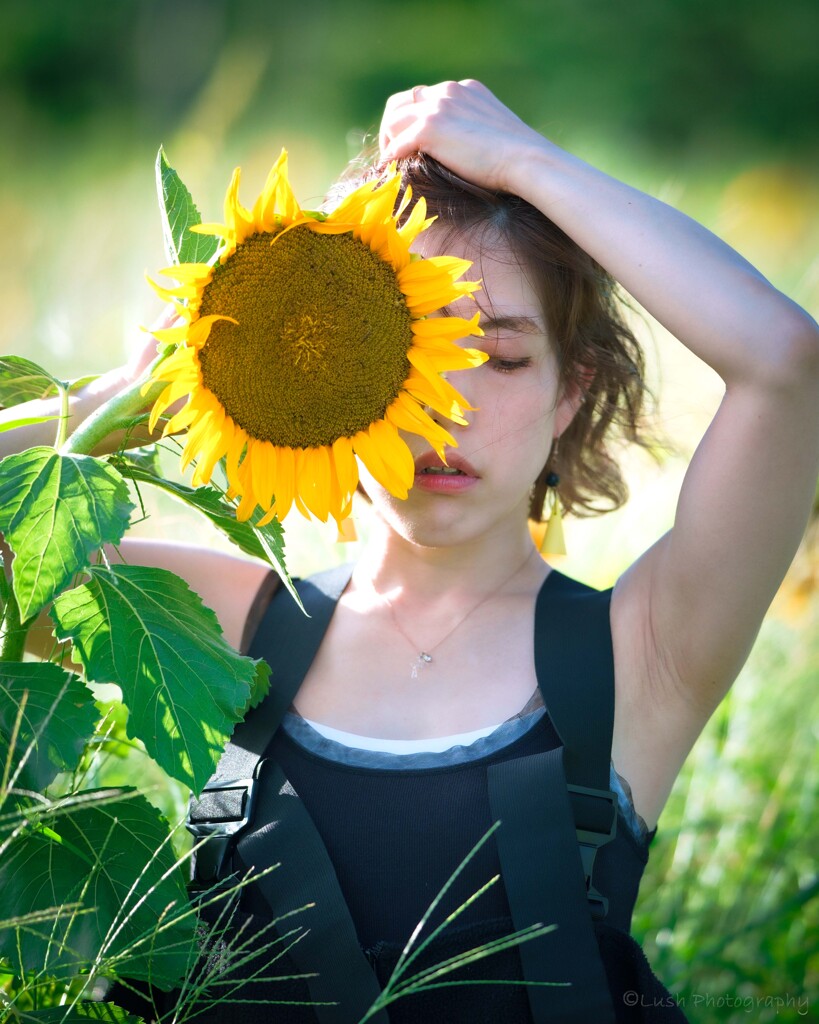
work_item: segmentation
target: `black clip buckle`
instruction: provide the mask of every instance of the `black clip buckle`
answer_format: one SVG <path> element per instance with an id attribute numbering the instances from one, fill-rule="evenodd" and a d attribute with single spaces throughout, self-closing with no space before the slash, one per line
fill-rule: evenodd
<path id="1" fill-rule="evenodd" d="M 255 809 L 257 778 L 247 778 L 234 780 L 210 782 L 204 788 L 199 800 L 190 799 L 186 828 L 195 838 L 207 840 L 197 850 L 195 860 L 195 881 L 199 884 L 209 884 L 219 879 L 234 837 L 252 822 Z M 238 790 L 243 793 L 240 816 L 221 820 L 210 819 L 199 821 L 191 821 L 191 811 L 204 795 Z"/>
<path id="2" fill-rule="evenodd" d="M 245 794 L 242 803 L 242 817 L 217 821 L 212 819 L 198 822 L 190 820 L 190 808 L 186 828 L 197 838 L 219 837 L 235 835 L 250 823 L 254 811 L 256 782 L 255 777 L 236 780 L 210 782 L 204 788 L 201 794 L 241 790 Z M 190 803 L 190 807 L 199 802 L 192 797 Z"/>
<path id="3" fill-rule="evenodd" d="M 598 849 L 613 840 L 616 834 L 617 822 L 617 796 L 613 791 L 596 789 L 568 784 L 568 791 L 581 797 L 602 800 L 609 805 L 608 825 L 604 830 L 584 828 L 577 826 L 576 830 L 585 879 L 586 891 L 592 916 L 596 920 L 602 920 L 608 913 L 608 898 L 599 893 L 592 884 L 593 868 Z"/>

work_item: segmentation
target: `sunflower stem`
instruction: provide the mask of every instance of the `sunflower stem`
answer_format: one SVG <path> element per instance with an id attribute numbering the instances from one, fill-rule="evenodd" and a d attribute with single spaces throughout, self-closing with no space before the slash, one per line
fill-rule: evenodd
<path id="1" fill-rule="evenodd" d="M 69 386 L 59 387 L 60 403 L 60 413 L 58 421 L 58 427 L 54 447 L 59 450 L 65 443 L 67 436 L 67 432 L 69 416 Z"/>
<path id="2" fill-rule="evenodd" d="M 147 388 L 153 371 L 160 362 L 166 358 L 167 352 L 163 351 L 149 366 L 138 380 L 129 385 L 95 410 L 91 415 L 86 418 L 63 444 L 60 449 L 62 454 L 92 454 L 104 439 L 116 431 L 129 427 L 133 422 L 134 418 L 143 412 L 158 396 L 167 384 L 156 382 Z"/>
<path id="3" fill-rule="evenodd" d="M 21 661 L 24 653 L 26 636 L 32 621 L 25 623 L 21 621 L 19 606 L 10 583 L 6 578 L 1 567 L 0 576 L 2 580 L 0 588 L 4 605 L 4 614 L 2 622 L 3 633 L 0 637 L 0 662 L 14 662 Z"/>

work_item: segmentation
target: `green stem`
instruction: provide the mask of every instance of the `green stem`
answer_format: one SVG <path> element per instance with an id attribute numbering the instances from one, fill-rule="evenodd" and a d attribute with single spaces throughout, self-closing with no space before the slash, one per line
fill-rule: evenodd
<path id="1" fill-rule="evenodd" d="M 18 662 L 22 660 L 25 648 L 25 640 L 31 623 L 21 623 L 19 607 L 12 588 L 1 569 L 0 571 L 0 588 L 4 604 L 4 632 L 0 642 L 0 662 Z"/>
<path id="2" fill-rule="evenodd" d="M 143 390 L 150 379 L 151 372 L 167 356 L 164 351 L 154 361 L 139 379 L 111 398 L 87 418 L 79 426 L 61 447 L 62 454 L 92 454 L 104 439 L 117 430 L 127 428 L 140 413 L 153 402 L 167 385 L 162 382 L 155 382 L 143 395 Z"/>
<path id="3" fill-rule="evenodd" d="M 58 422 L 58 428 L 54 448 L 59 449 L 66 442 L 68 423 L 70 413 L 69 408 L 69 387 L 59 387 L 60 401 L 60 414 Z"/>

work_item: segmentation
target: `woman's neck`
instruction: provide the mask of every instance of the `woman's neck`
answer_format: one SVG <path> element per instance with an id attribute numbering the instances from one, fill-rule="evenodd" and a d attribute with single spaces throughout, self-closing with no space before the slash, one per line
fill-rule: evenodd
<path id="1" fill-rule="evenodd" d="M 388 596 L 392 602 L 420 604 L 435 599 L 448 598 L 457 600 L 459 595 L 471 599 L 477 594 L 490 592 L 505 585 L 527 589 L 539 587 L 549 569 L 536 555 L 527 528 L 456 545 L 429 547 L 418 545 L 401 536 L 380 520 L 376 520 L 353 577 L 353 587 Z"/>

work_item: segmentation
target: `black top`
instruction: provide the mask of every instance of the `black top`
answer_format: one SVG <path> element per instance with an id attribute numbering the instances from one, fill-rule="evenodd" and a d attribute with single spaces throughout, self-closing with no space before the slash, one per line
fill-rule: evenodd
<path id="1" fill-rule="evenodd" d="M 600 753 L 610 758 L 610 707 L 608 731 L 588 709 L 588 737 L 582 715 L 566 716 L 567 695 L 542 686 L 543 643 L 536 637 L 536 667 L 548 710 L 552 693 L 563 732 L 560 736 L 547 715 L 511 744 L 475 761 L 414 770 L 362 768 L 333 761 L 307 750 L 278 728 L 266 750 L 253 826 L 241 837 L 232 867 L 243 870 L 242 847 L 259 852 L 260 844 L 275 856 L 282 795 L 295 796 L 307 812 L 326 851 L 365 956 L 382 988 L 387 984 L 405 944 L 434 895 L 493 822 L 492 798 L 502 780 L 497 767 L 536 762 L 567 745 L 567 767 L 574 756 L 586 772 L 583 750 L 595 751 L 596 777 L 600 778 Z M 226 936 L 242 950 L 231 955 L 221 943 L 212 944 L 203 964 L 221 981 L 218 990 L 235 999 L 196 1019 L 233 1023 L 316 1024 L 308 988 L 286 947 L 295 935 L 277 940 L 262 893 L 252 885 L 243 890 Z M 593 885 L 611 901 L 606 923 L 596 923 L 591 942 L 600 952 L 617 1021 L 683 1021 L 627 933 L 649 844 L 637 840 L 621 818 L 615 839 L 598 850 Z M 473 962 L 439 981 L 481 981 L 474 985 L 448 985 L 399 999 L 388 1008 L 390 1024 L 417 1022 L 530 1024 L 533 1018 L 525 987 L 510 983 L 523 979 L 521 953 L 514 947 Z M 577 679 L 587 675 L 586 666 L 611 674 L 611 643 L 608 615 L 609 592 L 601 594 L 552 571 L 538 599 L 538 622 L 545 620 L 540 606 L 546 594 L 559 621 L 561 656 L 554 660 Z M 412 967 L 414 972 L 511 933 L 520 917 L 520 892 L 535 891 L 517 886 L 513 913 L 502 878 L 441 932 Z M 494 836 L 465 868 L 421 934 L 421 940 L 454 909 L 502 869 Z M 564 927 L 523 946 L 525 962 L 535 957 L 542 975 L 560 983 L 573 927 L 567 918 Z M 303 927 L 321 933 L 321 904 L 278 922 L 279 933 Z M 575 832 L 570 824 L 551 840 L 579 865 Z M 277 608 L 275 599 L 250 652 L 260 657 Z M 332 936 L 325 935 L 317 949 L 329 978 L 335 953 Z M 283 866 L 284 901 L 278 911 L 296 910 Z M 647 993 L 634 1008 L 622 996 L 631 990 Z M 537 861 L 535 874 L 540 887 L 551 866 Z M 613 698 L 613 677 L 602 685 L 603 702 Z M 573 905 L 584 918 L 587 907 L 581 889 Z M 525 810 L 517 834 L 527 833 L 532 813 Z M 296 641 L 298 656 L 284 661 L 310 665 Z M 558 807 L 555 802 L 540 805 L 522 800 L 522 807 Z M 563 960 L 557 977 L 549 975 L 549 966 Z M 327 623 L 310 642 L 317 649 Z M 316 879 L 317 904 L 324 891 Z M 573 609 L 564 614 L 554 603 Z M 309 967 L 322 973 L 322 962 Z"/>
<path id="2" fill-rule="evenodd" d="M 488 765 L 557 747 L 560 740 L 547 716 L 511 745 L 481 759 L 461 764 L 411 770 L 362 768 L 334 762 L 303 748 L 280 728 L 269 749 L 269 757 L 280 765 L 307 809 L 330 855 L 362 947 L 371 950 L 386 942 L 403 945 L 448 877 L 493 823 L 487 789 Z M 609 899 L 608 923 L 628 932 L 639 883 L 648 857 L 647 842 L 639 842 L 621 816 L 614 841 L 600 849 L 595 866 L 595 884 Z M 496 844 L 491 840 L 476 854 L 450 890 L 433 923 L 441 920 L 501 870 Z M 458 919 L 463 924 L 510 917 L 502 878 Z M 275 795 L 265 790 L 263 769 L 261 802 L 257 812 L 260 821 L 271 820 Z"/>

